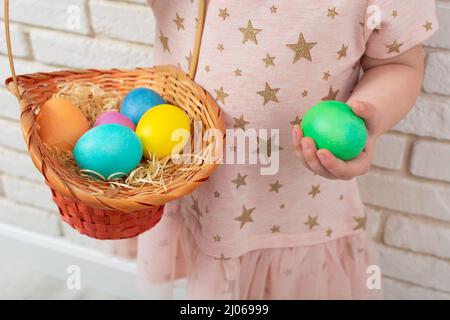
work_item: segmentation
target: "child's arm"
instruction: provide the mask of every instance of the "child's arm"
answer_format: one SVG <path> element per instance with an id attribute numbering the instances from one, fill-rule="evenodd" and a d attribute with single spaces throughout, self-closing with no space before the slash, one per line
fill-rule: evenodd
<path id="1" fill-rule="evenodd" d="M 362 61 L 364 73 L 348 102 L 356 114 L 365 120 L 368 130 L 368 138 L 366 147 L 359 157 L 347 162 L 338 159 L 327 150 L 317 150 L 313 141 L 309 138 L 303 138 L 302 131 L 299 126 L 295 126 L 293 132 L 293 145 L 298 156 L 311 171 L 324 177 L 334 179 L 348 180 L 367 173 L 371 166 L 376 139 L 383 133 L 389 130 L 405 116 L 414 105 L 421 88 L 424 71 L 424 57 L 422 45 L 419 45 L 392 59 L 383 60 L 364 57 Z"/>

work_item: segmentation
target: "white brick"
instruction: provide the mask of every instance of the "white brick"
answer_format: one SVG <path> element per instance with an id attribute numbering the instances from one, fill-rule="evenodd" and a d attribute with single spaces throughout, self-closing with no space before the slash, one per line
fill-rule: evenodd
<path id="1" fill-rule="evenodd" d="M 0 136 L 2 137 L 0 140 L 0 144 L 6 147 L 15 149 L 21 151 L 26 151 L 27 149 L 19 123 L 15 121 L 0 119 Z"/>
<path id="2" fill-rule="evenodd" d="M 123 0 L 126 2 L 141 4 L 148 4 L 148 0 Z M 117 2 L 119 1 L 123 1 L 121 0 L 109 0 L 112 1 Z"/>
<path id="3" fill-rule="evenodd" d="M 450 292 L 450 262 L 426 256 L 395 249 L 379 245 L 377 246 L 380 258 L 382 273 L 387 276 L 429 288 L 446 292 Z"/>
<path id="4" fill-rule="evenodd" d="M 408 249 L 417 252 L 421 252 L 430 254 L 444 258 L 450 258 L 450 246 L 444 244 L 450 243 L 450 227 L 446 227 L 435 224 L 436 223 L 431 224 L 408 218 L 392 215 L 387 219 L 384 235 L 385 243 L 397 247 Z"/>
<path id="5" fill-rule="evenodd" d="M 10 2 L 10 16 L 11 20 L 32 25 L 57 29 L 78 33 L 87 34 L 89 31 L 88 17 L 86 5 L 84 0 L 15 0 Z M 3 18 L 3 10 L 1 10 L 0 16 Z M 1 5 L 3 9 L 3 0 L 0 0 Z"/>
<path id="6" fill-rule="evenodd" d="M 134 5 L 105 1 L 90 1 L 90 11 L 92 18 L 92 24 L 95 33 L 109 37 L 122 40 L 138 42 L 146 44 L 150 44 L 154 42 L 155 36 L 156 22 L 150 8 L 139 5 Z"/>
<path id="7" fill-rule="evenodd" d="M 118 41 L 84 37 L 83 36 L 69 35 L 62 36 L 60 33 L 52 31 L 32 30 L 30 36 L 34 53 L 37 60 L 45 63 L 62 65 L 75 68 L 122 68 L 143 67 L 152 65 L 152 48 L 148 46 L 120 42 Z"/>
<path id="8" fill-rule="evenodd" d="M 57 207 L 52 201 L 50 189 L 45 185 L 17 178 L 7 175 L 3 175 L 2 178 L 3 185 L 6 197 L 10 200 L 20 203 L 36 207 L 55 212 L 57 211 Z"/>
<path id="9" fill-rule="evenodd" d="M 25 153 L 15 151 L 0 147 L 0 171 L 11 175 L 28 179 L 38 182 L 43 182 L 43 178 L 40 172 L 36 168 L 33 164 L 31 159 L 29 155 Z"/>
<path id="10" fill-rule="evenodd" d="M 383 175 L 379 173 L 372 172 L 358 179 L 362 198 L 368 204 L 404 212 L 427 216 L 433 218 L 446 221 L 450 221 L 450 187 L 441 186 L 428 183 L 413 181 L 407 178 L 397 176 Z"/>
<path id="11" fill-rule="evenodd" d="M 433 141 L 418 141 L 414 143 L 410 172 L 417 176 L 424 177 L 432 179 L 448 181 L 450 182 L 450 143 L 444 143 Z"/>
<path id="12" fill-rule="evenodd" d="M 59 220 L 59 218 L 57 214 L 18 204 L 10 201 L 4 198 L 0 198 L 0 220 L 4 222 L 25 228 L 32 231 L 38 232 L 55 236 L 61 235 Z"/>
<path id="13" fill-rule="evenodd" d="M 401 169 L 404 160 L 406 149 L 406 145 L 407 139 L 405 136 L 401 136 L 392 134 L 385 134 L 380 137 L 377 142 L 375 147 L 373 163 L 374 165 L 379 167 L 393 170 L 397 170 Z"/>
<path id="14" fill-rule="evenodd" d="M 450 30 L 450 2 L 437 2 L 437 15 L 439 22 L 439 29 L 433 36 L 433 37 L 426 41 L 426 45 L 434 47 L 445 48 L 450 49 L 450 36 L 449 38 Z"/>
<path id="15" fill-rule="evenodd" d="M 16 97 L 4 88 L 0 87 L 0 117 L 8 118 L 9 119 L 14 120 L 18 120 L 19 118 L 20 111 L 19 110 L 20 108 Z"/>
<path id="16" fill-rule="evenodd" d="M 16 71 L 17 75 L 33 73 L 38 72 L 49 72 L 59 70 L 52 66 L 46 65 L 32 61 L 21 59 L 14 59 Z M 10 69 L 7 57 L 0 56 L 0 74 L 2 74 L 3 80 L 5 80 L 11 75 Z M 1 81 L 0 85 L 3 86 L 4 81 Z"/>
<path id="17" fill-rule="evenodd" d="M 384 297 L 387 300 L 450 300 L 450 293 L 446 293 L 439 291 L 429 289 L 409 284 L 403 282 L 385 278 L 383 281 Z"/>
<path id="18" fill-rule="evenodd" d="M 375 238 L 378 234 L 382 226 L 381 227 L 382 218 L 382 214 L 381 212 L 377 210 L 372 208 L 366 207 L 367 217 L 368 215 L 367 223 L 367 227 L 366 227 L 368 234 Z"/>
<path id="19" fill-rule="evenodd" d="M 29 57 L 31 54 L 28 38 L 24 31 L 22 27 L 14 24 L 11 24 L 10 28 L 11 34 L 12 52 L 15 57 Z M 7 54 L 7 50 L 5 38 L 2 36 L 0 44 L 1 44 L 0 48 L 0 52 L 6 55 Z M 0 28 L 2 35 L 5 35 L 5 29 L 3 20 Z"/>
<path id="20" fill-rule="evenodd" d="M 426 92 L 431 93 L 435 93 L 447 95 L 450 95 L 450 52 L 444 52 L 439 51 L 435 52 L 429 52 L 427 60 L 427 66 L 425 74 L 424 84 L 424 88 Z"/>
<path id="21" fill-rule="evenodd" d="M 450 140 L 450 98 L 440 98 L 427 95 L 419 98 L 416 105 L 403 121 L 400 122 L 394 129 L 398 131 L 427 137 L 431 137 Z"/>

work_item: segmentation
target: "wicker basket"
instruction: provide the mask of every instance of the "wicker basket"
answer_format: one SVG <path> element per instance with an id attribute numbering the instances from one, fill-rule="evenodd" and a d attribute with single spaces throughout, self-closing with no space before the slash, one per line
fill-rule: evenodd
<path id="1" fill-rule="evenodd" d="M 136 236 L 153 227 L 161 219 L 164 204 L 191 192 L 205 182 L 217 166 L 217 163 L 204 162 L 186 175 L 182 169 L 166 186 L 167 190 L 149 185 L 136 189 L 111 192 L 106 182 L 93 182 L 79 176 L 58 163 L 48 149 L 43 146 L 36 129 L 36 117 L 40 106 L 56 92 L 58 85 L 69 82 L 92 82 L 107 91 L 115 91 L 122 95 L 137 87 L 149 87 L 162 94 L 165 100 L 184 109 L 193 119 L 202 121 L 204 131 L 213 128 L 221 130 L 221 144 L 225 136 L 225 132 L 222 115 L 213 98 L 201 87 L 193 81 L 198 61 L 205 14 L 205 0 L 200 1 L 198 26 L 193 58 L 190 69 L 189 75 L 172 66 L 161 66 L 150 68 L 130 70 L 88 70 L 64 71 L 49 73 L 39 73 L 16 76 L 14 67 L 9 30 L 9 1 L 5 0 L 5 25 L 7 45 L 12 77 L 6 80 L 6 84 L 11 92 L 18 98 L 20 105 L 20 121 L 24 137 L 34 164 L 43 175 L 47 184 L 51 189 L 54 201 L 58 207 L 62 219 L 81 233 L 97 239 L 122 239 Z M 92 184 L 97 189 L 105 191 L 100 193 L 93 193 Z"/>

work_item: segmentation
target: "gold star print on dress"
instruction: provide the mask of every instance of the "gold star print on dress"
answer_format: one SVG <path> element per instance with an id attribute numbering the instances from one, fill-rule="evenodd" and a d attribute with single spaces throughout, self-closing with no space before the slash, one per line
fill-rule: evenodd
<path id="1" fill-rule="evenodd" d="M 319 193 L 320 195 L 320 184 L 318 185 L 314 185 L 311 187 L 311 191 L 307 194 L 311 195 L 312 198 L 315 198 Z"/>
<path id="2" fill-rule="evenodd" d="M 271 5 L 273 6 L 269 8 L 271 13 L 274 14 L 278 13 L 277 12 L 277 10 L 278 8 L 274 6 L 276 5 Z"/>
<path id="3" fill-rule="evenodd" d="M 242 42 L 243 44 L 249 41 L 254 42 L 252 43 L 258 44 L 256 36 L 263 30 L 261 29 L 254 28 L 252 23 L 251 20 L 248 20 L 248 23 L 246 28 L 239 28 L 239 31 L 243 33 L 243 38 Z"/>
<path id="4" fill-rule="evenodd" d="M 261 91 L 259 91 L 256 93 L 264 98 L 263 106 L 270 102 L 274 102 L 278 103 L 279 102 L 278 98 L 276 94 L 279 92 L 280 88 L 271 88 L 269 84 L 266 81 L 265 85 L 265 89 Z"/>
<path id="5" fill-rule="evenodd" d="M 238 217 L 234 219 L 242 224 L 240 224 L 240 229 L 241 229 L 248 223 L 254 222 L 254 220 L 252 218 L 252 214 L 256 208 L 247 209 L 245 205 L 244 207 L 243 205 L 242 214 Z"/>
<path id="6" fill-rule="evenodd" d="M 234 75 L 238 77 L 238 76 L 242 76 L 242 70 L 238 68 L 234 70 Z"/>
<path id="7" fill-rule="evenodd" d="M 275 183 L 269 184 L 270 188 L 269 192 L 272 192 L 279 193 L 280 188 L 284 186 L 281 184 L 280 183 L 278 179 Z"/>
<path id="8" fill-rule="evenodd" d="M 337 60 L 338 59 L 339 60 L 347 56 L 348 46 L 346 46 L 343 44 L 341 49 L 337 52 L 338 56 Z"/>
<path id="9" fill-rule="evenodd" d="M 338 90 L 334 91 L 332 86 L 331 85 L 329 91 L 328 95 L 322 98 L 322 101 L 337 100 L 337 97 L 340 91 L 341 90 Z"/>
<path id="10" fill-rule="evenodd" d="M 318 216 L 308 216 L 308 219 L 304 224 L 308 226 L 310 231 L 311 230 L 316 226 L 319 226 L 318 220 Z"/>
<path id="11" fill-rule="evenodd" d="M 233 180 L 232 179 L 232 183 L 236 184 L 236 189 L 238 189 L 242 186 L 248 185 L 247 184 L 246 179 L 248 175 L 242 175 L 239 173 L 238 172 L 237 178 Z"/>
<path id="12" fill-rule="evenodd" d="M 388 55 L 390 53 L 400 53 L 400 49 L 403 45 L 403 43 L 398 43 L 398 41 L 396 40 L 390 45 L 386 45 Z"/>
<path id="13" fill-rule="evenodd" d="M 311 62 L 312 62 L 311 50 L 317 45 L 317 42 L 306 42 L 303 33 L 300 33 L 299 38 L 297 43 L 291 44 L 289 44 L 285 45 L 295 53 L 293 60 L 294 65 L 297 61 L 298 61 L 303 58 Z"/>
<path id="14" fill-rule="evenodd" d="M 275 65 L 274 61 L 276 57 L 272 56 L 269 55 L 271 54 L 266 54 L 266 57 L 262 59 L 265 64 L 265 67 L 268 68 L 270 66 L 275 66 Z"/>
<path id="15" fill-rule="evenodd" d="M 176 13 L 176 19 L 173 20 L 175 23 L 177 27 L 177 30 L 184 30 L 184 18 L 180 17 L 178 13 Z"/>
<path id="16" fill-rule="evenodd" d="M 237 129 L 241 129 L 245 131 L 246 130 L 246 126 L 250 123 L 249 122 L 245 120 L 243 115 L 241 115 L 240 118 L 238 118 L 234 117 L 234 123 L 233 128 Z"/>
<path id="17" fill-rule="evenodd" d="M 216 89 L 214 90 L 216 94 L 216 100 L 220 101 L 223 104 L 225 104 L 225 99 L 229 96 L 224 90 L 223 86 L 222 86 L 218 89 Z"/>
<path id="18" fill-rule="evenodd" d="M 230 15 L 227 10 L 229 9 L 225 8 L 223 9 L 219 9 L 219 15 L 217 15 L 223 19 L 221 20 L 224 20 L 225 21 Z"/>
<path id="19" fill-rule="evenodd" d="M 335 7 L 328 9 L 327 16 L 332 19 L 334 19 L 340 14 L 337 11 L 336 7 Z"/>
<path id="20" fill-rule="evenodd" d="M 296 116 L 295 120 L 291 121 L 290 124 L 294 126 L 295 125 L 301 125 L 301 118 L 300 120 L 299 116 Z"/>
<path id="21" fill-rule="evenodd" d="M 433 30 L 433 27 L 431 22 L 427 21 L 426 22 L 423 26 L 426 32 L 427 30 L 427 32 Z"/>
<path id="22" fill-rule="evenodd" d="M 353 217 L 353 218 L 356 223 L 356 225 L 353 230 L 364 229 L 365 229 L 367 220 L 367 215 L 360 217 Z"/>
<path id="23" fill-rule="evenodd" d="M 159 38 L 161 43 L 163 47 L 163 50 L 164 52 L 167 51 L 170 53 L 169 44 L 168 45 L 169 39 L 169 38 L 164 36 L 161 30 L 160 31 L 160 36 Z"/>
<path id="24" fill-rule="evenodd" d="M 281 229 L 281 226 L 275 225 L 273 225 L 271 229 L 270 229 L 272 233 L 279 233 L 281 232 L 280 227 Z"/>
<path id="25" fill-rule="evenodd" d="M 331 75 L 332 74 L 328 71 L 327 71 L 325 72 L 324 73 L 322 79 L 326 81 L 328 81 L 330 79 Z"/>

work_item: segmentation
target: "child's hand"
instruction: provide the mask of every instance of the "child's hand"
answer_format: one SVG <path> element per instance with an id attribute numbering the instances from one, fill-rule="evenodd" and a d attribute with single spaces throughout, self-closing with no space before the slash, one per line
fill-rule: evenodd
<path id="1" fill-rule="evenodd" d="M 310 138 L 304 138 L 300 125 L 293 126 L 293 146 L 298 157 L 309 170 L 323 177 L 331 179 L 349 180 L 366 173 L 370 169 L 373 157 L 373 151 L 376 139 L 381 133 L 382 129 L 381 118 L 380 114 L 374 106 L 369 103 L 354 101 L 348 103 L 352 108 L 353 112 L 364 120 L 366 124 L 368 132 L 367 143 L 365 148 L 361 154 L 356 158 L 346 162 L 335 157 L 332 153 L 325 149 L 317 150 L 314 141 Z"/>

